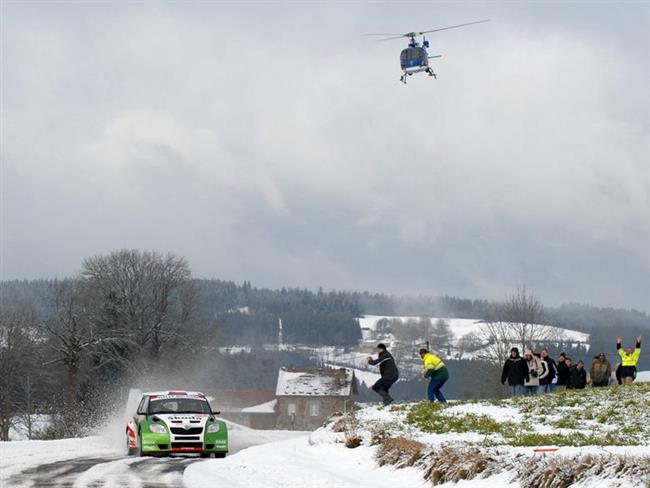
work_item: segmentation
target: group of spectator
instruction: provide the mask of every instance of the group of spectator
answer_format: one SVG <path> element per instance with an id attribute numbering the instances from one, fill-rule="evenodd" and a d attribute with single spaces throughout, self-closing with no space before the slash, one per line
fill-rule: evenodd
<path id="1" fill-rule="evenodd" d="M 557 362 L 550 356 L 548 348 L 543 348 L 538 354 L 529 349 L 521 356 L 517 347 L 513 347 L 504 364 L 501 377 L 502 384 L 508 383 L 512 390 L 513 395 L 517 396 L 551 392 L 558 389 L 584 389 L 589 385 L 593 387 L 606 387 L 612 383 L 612 367 L 603 351 L 594 357 L 589 372 L 585 369 L 584 361 L 580 360 L 576 363 L 564 353 L 559 354 Z M 631 384 L 636 376 L 636 366 L 638 362 L 641 350 L 641 336 L 636 339 L 636 347 L 622 348 L 622 337 L 617 338 L 617 353 L 620 357 L 620 362 L 617 366 L 615 375 L 619 384 Z"/>

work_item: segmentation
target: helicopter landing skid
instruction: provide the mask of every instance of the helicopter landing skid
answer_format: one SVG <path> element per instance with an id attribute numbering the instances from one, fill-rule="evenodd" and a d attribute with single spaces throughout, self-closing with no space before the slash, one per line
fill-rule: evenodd
<path id="1" fill-rule="evenodd" d="M 407 84 L 407 76 L 409 76 L 413 73 L 407 73 L 405 72 L 401 75 L 400 80 L 403 84 Z M 434 79 L 437 79 L 437 76 L 435 72 L 430 67 L 425 70 L 428 75 L 434 77 Z"/>

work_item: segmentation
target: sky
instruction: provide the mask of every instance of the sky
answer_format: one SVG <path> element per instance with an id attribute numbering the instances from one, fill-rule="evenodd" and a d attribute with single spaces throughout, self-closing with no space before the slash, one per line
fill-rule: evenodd
<path id="1" fill-rule="evenodd" d="M 650 5 L 646 2 L 239 2 L 3 2 L 1 55 L 0 279 L 67 277 L 78 272 L 84 257 L 124 248 L 150 249 L 186 256 L 195 277 L 252 281 L 255 286 L 339 289 L 500 299 L 523 284 L 547 305 L 573 301 L 650 311 Z M 364 33 L 427 30 L 486 18 L 491 22 L 429 35 L 430 53 L 444 56 L 432 61 L 438 80 L 419 74 L 400 84 L 399 54 L 407 41 L 377 42 Z"/>

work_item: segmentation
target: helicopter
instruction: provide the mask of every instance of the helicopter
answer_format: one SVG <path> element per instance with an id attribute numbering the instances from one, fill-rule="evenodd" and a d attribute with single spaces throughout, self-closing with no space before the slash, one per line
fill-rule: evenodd
<path id="1" fill-rule="evenodd" d="M 401 34 L 373 33 L 366 35 L 373 36 L 390 36 L 378 41 L 385 41 L 406 38 L 410 38 L 408 47 L 402 50 L 400 56 L 400 65 L 403 72 L 400 78 L 401 83 L 406 84 L 407 77 L 420 72 L 425 72 L 430 76 L 437 80 L 437 75 L 429 65 L 429 59 L 439 58 L 443 55 L 437 55 L 429 56 L 427 49 L 430 47 L 429 42 L 424 35 L 430 33 L 462 27 L 487 22 L 492 19 L 484 19 L 467 23 L 424 31 Z M 421 45 L 416 39 L 417 36 L 423 36 Z"/>

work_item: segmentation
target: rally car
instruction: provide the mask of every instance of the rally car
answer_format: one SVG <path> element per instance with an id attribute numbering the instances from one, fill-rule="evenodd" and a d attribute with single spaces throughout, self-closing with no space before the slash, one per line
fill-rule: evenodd
<path id="1" fill-rule="evenodd" d="M 143 394 L 136 413 L 128 423 L 126 429 L 126 442 L 129 455 L 143 456 L 148 455 L 164 456 L 174 453 L 197 453 L 204 457 L 225 457 L 228 451 L 228 435 L 226 423 L 216 418 L 205 395 L 199 392 L 177 391 L 163 391 Z"/>

